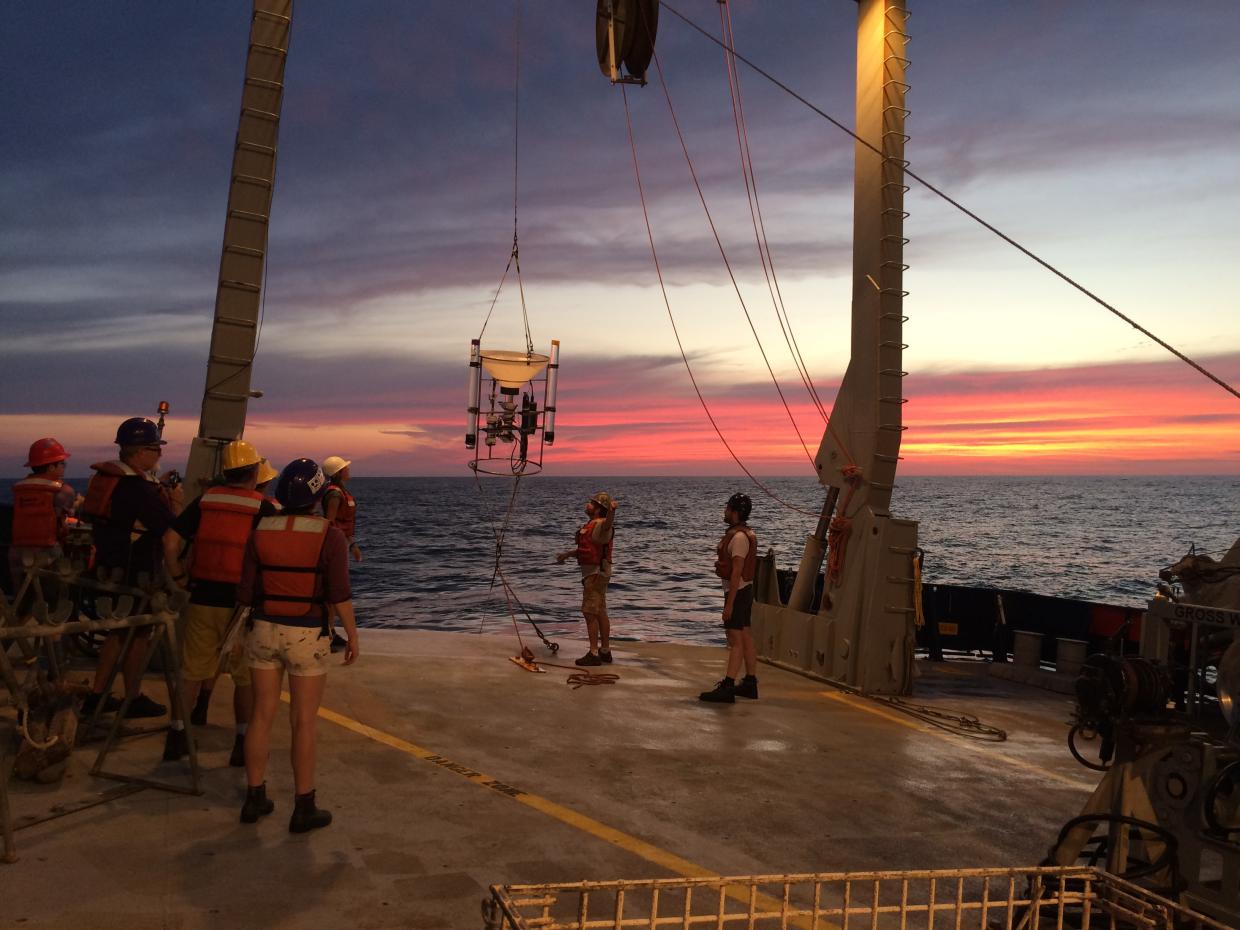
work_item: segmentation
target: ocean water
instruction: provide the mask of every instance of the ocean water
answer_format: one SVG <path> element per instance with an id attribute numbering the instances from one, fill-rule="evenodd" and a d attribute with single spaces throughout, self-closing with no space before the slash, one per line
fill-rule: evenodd
<path id="1" fill-rule="evenodd" d="M 1151 477 L 949 478 L 901 478 L 892 504 L 895 515 L 919 520 L 927 581 L 987 585 L 1130 606 L 1141 606 L 1152 591 L 1158 570 L 1186 553 L 1191 545 L 1219 556 L 1240 534 L 1240 479 L 1229 477 Z M 752 520 L 762 551 L 773 546 L 781 568 L 795 568 L 814 519 L 785 509 L 742 480 L 727 478 L 571 478 L 540 475 L 522 480 L 505 535 L 502 563 L 505 575 L 535 621 L 554 639 L 584 639 L 576 564 L 556 565 L 553 554 L 570 548 L 588 496 L 605 489 L 618 500 L 615 570 L 608 598 L 614 638 L 719 644 L 720 587 L 712 571 L 725 500 L 738 489 L 755 499 Z M 359 537 L 366 559 L 353 569 L 355 604 L 360 624 L 378 627 L 500 632 L 513 627 L 500 587 L 492 588 L 496 526 L 508 511 L 512 480 L 459 478 L 356 479 L 350 484 L 359 502 Z M 820 509 L 824 492 L 814 481 L 777 477 L 767 482 L 782 498 L 811 511 Z"/>

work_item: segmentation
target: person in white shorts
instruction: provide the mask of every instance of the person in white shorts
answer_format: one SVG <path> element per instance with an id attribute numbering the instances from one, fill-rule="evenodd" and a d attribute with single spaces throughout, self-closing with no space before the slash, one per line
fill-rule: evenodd
<path id="1" fill-rule="evenodd" d="M 283 673 L 288 671 L 291 700 L 292 746 L 295 800 L 288 830 L 297 834 L 331 824 L 331 812 L 316 807 L 315 776 L 317 714 L 324 690 L 330 644 L 327 623 L 333 613 L 340 617 L 348 636 L 343 665 L 350 665 L 358 658 L 358 637 L 348 578 L 348 543 L 343 533 L 314 511 L 328 484 L 318 464 L 303 457 L 284 467 L 274 494 L 284 510 L 259 521 L 248 543 L 238 593 L 238 603 L 252 607 L 252 628 L 246 641 L 246 659 L 251 672 L 255 706 L 245 745 L 247 795 L 239 819 L 250 824 L 274 810 L 274 803 L 267 798 L 265 778 L 272 726 L 279 708 Z"/>

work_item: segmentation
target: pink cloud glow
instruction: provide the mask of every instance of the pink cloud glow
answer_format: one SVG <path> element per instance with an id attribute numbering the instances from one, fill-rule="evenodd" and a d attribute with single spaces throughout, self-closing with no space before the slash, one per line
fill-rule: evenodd
<path id="1" fill-rule="evenodd" d="M 985 371 L 919 374 L 909 377 L 903 471 L 907 474 L 1230 473 L 1240 471 L 1240 404 L 1178 362 L 1145 362 L 1025 371 Z M 557 444 L 546 451 L 545 464 L 551 474 L 730 474 L 736 471 L 681 371 L 662 365 L 640 377 L 623 361 L 592 364 L 585 382 L 563 384 Z M 343 454 L 355 460 L 357 475 L 467 474 L 463 416 L 445 389 L 400 416 L 390 406 L 358 420 L 335 408 L 251 415 L 246 436 L 278 465 L 300 455 Z M 769 383 L 752 383 L 728 388 L 704 388 L 717 422 L 742 460 L 754 471 L 767 474 L 805 474 L 811 468 Z M 0 415 L 0 452 L 15 474 L 30 440 L 52 432 L 74 452 L 72 475 L 113 452 L 106 441 L 116 426 L 112 415 L 82 414 L 62 416 Z M 169 420 L 166 464 L 180 466 L 195 425 L 189 417 Z M 793 408 L 810 452 L 815 451 L 823 425 L 806 402 Z M 1227 378 L 1240 376 L 1240 354 L 1210 359 L 1210 366 Z"/>

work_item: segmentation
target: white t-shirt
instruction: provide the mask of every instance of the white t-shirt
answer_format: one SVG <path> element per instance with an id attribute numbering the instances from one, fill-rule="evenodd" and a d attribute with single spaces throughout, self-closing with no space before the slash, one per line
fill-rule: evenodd
<path id="1" fill-rule="evenodd" d="M 739 531 L 734 534 L 728 544 L 728 555 L 730 559 L 740 558 L 743 564 L 749 553 L 750 543 L 748 534 L 744 531 Z M 752 580 L 746 580 L 742 578 L 738 586 L 738 591 L 748 587 L 752 584 Z M 730 587 L 730 579 L 721 579 L 725 591 Z"/>

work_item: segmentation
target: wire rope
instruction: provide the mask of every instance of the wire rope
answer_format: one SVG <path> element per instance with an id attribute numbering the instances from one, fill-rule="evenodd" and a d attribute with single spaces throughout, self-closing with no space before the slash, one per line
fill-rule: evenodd
<path id="1" fill-rule="evenodd" d="M 1089 298 L 1235 397 L 1240 398 L 1240 390 L 1219 377 L 1106 301 L 1064 272 L 968 208 L 941 189 L 912 170 L 901 160 L 887 159 L 878 148 L 766 70 L 715 37 L 664 0 L 659 0 L 662 7 L 710 41 L 719 45 L 758 74 L 882 158 L 898 163 L 906 176 L 916 181 L 923 187 Z"/>
<path id="2" fill-rule="evenodd" d="M 798 507 L 784 500 L 751 472 L 734 450 L 719 426 L 697 381 L 680 336 L 670 302 L 651 226 L 632 125 L 631 115 L 625 87 L 621 84 L 626 126 L 639 197 L 651 252 L 661 293 L 678 349 L 692 385 L 707 418 L 724 447 L 737 465 L 753 484 L 771 499 L 788 509 L 809 516 L 818 516 L 817 513 Z"/>
<path id="3" fill-rule="evenodd" d="M 657 50 L 653 58 L 672 121 L 693 182 L 709 226 L 741 308 L 757 344 L 761 355 L 776 389 L 777 393 L 807 458 L 812 466 L 816 464 L 810 452 L 773 369 L 747 306 L 708 205 L 673 104 Z"/>
<path id="4" fill-rule="evenodd" d="M 814 405 L 825 423 L 829 417 L 810 375 L 795 338 L 778 279 L 761 209 L 756 177 L 749 140 L 738 71 L 732 54 L 726 51 L 724 56 L 743 179 L 760 262 L 778 322 L 795 367 Z M 721 31 L 728 46 L 735 46 L 730 3 L 726 0 L 718 2 Z"/>

